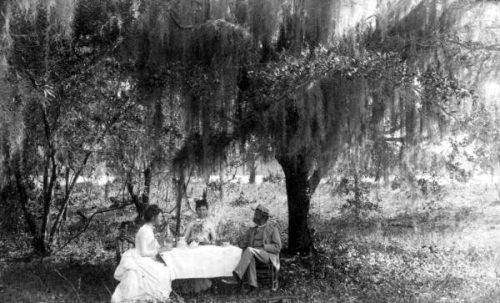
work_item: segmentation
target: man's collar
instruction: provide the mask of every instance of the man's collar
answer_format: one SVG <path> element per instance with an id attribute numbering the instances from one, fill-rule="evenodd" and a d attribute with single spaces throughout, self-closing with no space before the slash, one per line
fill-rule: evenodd
<path id="1" fill-rule="evenodd" d="M 255 228 L 261 228 L 266 226 L 267 224 L 267 222 L 261 225 L 258 225 L 256 224 Z"/>

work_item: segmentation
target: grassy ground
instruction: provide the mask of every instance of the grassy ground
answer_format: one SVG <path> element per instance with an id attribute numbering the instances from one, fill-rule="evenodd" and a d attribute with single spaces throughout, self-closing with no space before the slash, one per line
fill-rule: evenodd
<path id="1" fill-rule="evenodd" d="M 317 254 L 309 258 L 290 257 L 282 260 L 281 289 L 275 294 L 263 292 L 247 297 L 240 296 L 236 291 L 216 281 L 213 289 L 197 296 L 185 296 L 188 302 L 279 302 L 273 298 L 279 297 L 284 302 L 500 302 L 500 260 L 498 256 L 500 249 L 500 197 L 496 187 L 481 185 L 473 181 L 466 184 L 448 184 L 428 195 L 402 188 L 371 189 L 367 197 L 380 206 L 380 212 L 368 212 L 359 218 L 341 210 L 347 196 L 331 195 L 332 185 L 322 183 L 313 199 L 311 224 L 315 229 Z M 3 238 L 4 249 L 0 248 L 0 302 L 107 302 L 117 283 L 112 276 L 115 265 L 113 251 L 107 250 L 108 241 L 112 236 L 117 222 L 132 214 L 123 213 L 103 218 L 94 224 L 90 233 L 55 256 L 44 260 L 12 260 L 28 247 L 17 234 L 15 240 Z M 286 231 L 286 197 L 283 183 L 265 183 L 258 185 L 227 185 L 221 202 L 213 202 L 211 209 L 220 226 L 219 231 L 225 238 L 232 238 L 246 228 L 254 206 L 259 202 L 267 205 L 275 215 L 274 220 Z M 217 201 L 221 198 L 216 192 L 209 194 L 210 201 Z M 194 196 L 201 189 L 194 187 Z"/>

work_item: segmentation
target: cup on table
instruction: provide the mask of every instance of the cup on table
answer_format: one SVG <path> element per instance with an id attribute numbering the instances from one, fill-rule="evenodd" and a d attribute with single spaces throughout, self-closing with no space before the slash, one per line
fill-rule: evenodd
<path id="1" fill-rule="evenodd" d="M 221 246 L 228 246 L 230 245 L 230 241 L 226 240 L 220 240 L 220 239 L 216 241 L 216 245 Z"/>
<path id="2" fill-rule="evenodd" d="M 177 243 L 176 247 L 181 248 L 187 247 L 187 245 L 186 241 L 184 237 L 180 237 L 177 239 Z"/>

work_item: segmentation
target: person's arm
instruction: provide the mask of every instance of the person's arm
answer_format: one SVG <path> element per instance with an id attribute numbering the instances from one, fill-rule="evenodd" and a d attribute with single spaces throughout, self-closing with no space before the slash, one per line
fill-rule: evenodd
<path id="1" fill-rule="evenodd" d="M 139 254 L 143 257 L 154 257 L 157 255 L 158 251 L 157 249 L 149 249 L 148 244 L 155 240 L 154 235 L 151 231 L 142 229 L 139 234 L 138 237 L 137 250 L 138 248 Z"/>
<path id="2" fill-rule="evenodd" d="M 168 225 L 165 232 L 165 241 L 168 243 L 172 243 L 174 240 L 173 234 L 171 230 L 169 225 Z"/>
<path id="3" fill-rule="evenodd" d="M 188 224 L 185 231 L 184 236 L 186 242 L 188 245 L 191 241 L 191 239 L 192 233 L 193 223 L 192 222 Z"/>
<path id="4" fill-rule="evenodd" d="M 264 250 L 268 252 L 268 253 L 277 254 L 280 252 L 281 248 L 281 241 L 278 229 L 275 227 L 274 226 L 271 236 L 271 243 L 269 244 L 264 244 Z"/>
<path id="5" fill-rule="evenodd" d="M 216 243 L 217 239 L 217 235 L 215 230 L 215 226 L 214 224 L 210 224 L 209 235 L 209 239 L 211 242 L 212 243 Z"/>
<path id="6" fill-rule="evenodd" d="M 250 234 L 252 231 L 253 230 L 249 229 L 238 242 L 238 246 L 243 249 L 244 249 L 250 246 L 249 240 L 250 236 Z"/>

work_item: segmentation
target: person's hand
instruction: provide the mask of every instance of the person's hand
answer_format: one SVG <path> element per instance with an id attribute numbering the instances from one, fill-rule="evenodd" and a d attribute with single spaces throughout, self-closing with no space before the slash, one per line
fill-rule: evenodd
<path id="1" fill-rule="evenodd" d="M 158 243 L 161 245 L 159 246 L 164 246 L 166 241 L 166 237 L 164 236 L 159 236 L 158 239 Z"/>

